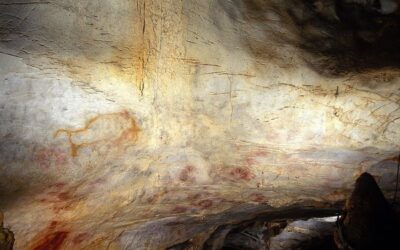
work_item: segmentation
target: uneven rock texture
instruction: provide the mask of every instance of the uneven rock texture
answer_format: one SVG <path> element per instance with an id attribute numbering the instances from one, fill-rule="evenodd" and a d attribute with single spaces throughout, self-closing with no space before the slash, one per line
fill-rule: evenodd
<path id="1" fill-rule="evenodd" d="M 397 239 L 400 232 L 399 227 L 399 223 L 394 212 L 389 204 L 385 199 L 383 195 L 372 176 L 365 172 L 357 179 L 354 191 L 346 202 L 344 213 L 339 222 L 340 226 L 335 235 L 335 240 L 344 250 L 347 245 L 354 249 L 370 250 L 377 249 L 398 249 Z"/>
<path id="2" fill-rule="evenodd" d="M 286 227 L 282 233 L 272 238 L 269 245 L 269 250 L 276 250 L 299 249 L 308 249 L 333 250 L 337 249 L 334 242 L 333 235 L 334 231 L 336 227 L 336 217 L 329 217 L 325 218 L 314 218 L 307 220 L 301 220 L 292 222 Z"/>
<path id="3" fill-rule="evenodd" d="M 3 219 L 4 219 L 3 213 L 1 211 L 0 214 L 0 249 L 3 250 L 12 250 L 13 248 L 14 240 L 14 236 L 12 232 L 8 229 L 3 227 L 4 223 Z"/>
<path id="4" fill-rule="evenodd" d="M 399 13 L 396 1 L 383 1 L 382 6 L 356 5 L 341 1 L 339 5 L 333 1 L 226 0 L 0 0 L 0 209 L 4 211 L 7 225 L 15 234 L 15 249 L 164 249 L 190 239 L 200 245 L 221 225 L 247 220 L 259 214 L 286 208 L 337 208 L 352 188 L 355 179 L 366 170 L 373 174 L 386 195 L 391 195 L 395 187 L 396 157 L 400 148 L 400 79 L 398 46 L 399 36 Z M 360 13 L 368 18 L 354 24 L 352 13 Z"/>

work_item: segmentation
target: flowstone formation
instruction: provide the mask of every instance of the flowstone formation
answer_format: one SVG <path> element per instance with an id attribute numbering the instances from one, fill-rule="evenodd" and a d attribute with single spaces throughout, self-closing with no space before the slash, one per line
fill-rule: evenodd
<path id="1" fill-rule="evenodd" d="M 0 0 L 0 207 L 7 219 L 7 225 L 15 234 L 15 249 L 164 249 L 187 242 L 201 248 L 218 228 L 243 223 L 256 217 L 271 218 L 326 216 L 335 215 L 350 192 L 355 179 L 365 171 L 371 173 L 386 196 L 393 196 L 398 153 L 400 149 L 400 77 L 398 45 L 400 41 L 399 2 L 394 0 L 369 1 L 267 0 L 45 0 Z"/>

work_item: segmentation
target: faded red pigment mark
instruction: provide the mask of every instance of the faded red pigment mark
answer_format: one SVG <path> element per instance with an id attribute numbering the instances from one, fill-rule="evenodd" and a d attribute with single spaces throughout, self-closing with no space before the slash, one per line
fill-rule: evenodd
<path id="1" fill-rule="evenodd" d="M 230 172 L 230 176 L 235 177 L 233 178 L 238 179 L 248 181 L 252 180 L 255 176 L 249 169 L 245 168 L 238 167 L 233 169 Z"/>
<path id="2" fill-rule="evenodd" d="M 59 182 L 54 184 L 53 184 L 49 186 L 49 188 L 60 189 L 64 188 L 66 185 L 67 184 L 63 182 Z"/>
<path id="3" fill-rule="evenodd" d="M 53 232 L 48 234 L 40 240 L 32 250 L 56 250 L 60 249 L 63 243 L 67 237 L 69 233 L 68 231 L 56 231 L 58 232 Z"/>
<path id="4" fill-rule="evenodd" d="M 266 197 L 263 195 L 258 193 L 254 193 L 250 195 L 249 199 L 254 202 L 262 202 L 266 201 Z"/>
<path id="5" fill-rule="evenodd" d="M 154 204 L 160 197 L 161 196 L 157 194 L 155 195 L 150 196 L 152 197 L 147 198 L 147 203 Z"/>
<path id="6" fill-rule="evenodd" d="M 192 203 L 197 201 L 198 200 L 203 197 L 205 198 L 210 196 L 211 194 L 209 192 L 205 191 L 203 192 L 202 192 L 194 194 L 189 195 L 187 198 L 189 201 L 192 201 Z"/>
<path id="7" fill-rule="evenodd" d="M 57 196 L 57 198 L 61 201 L 66 201 L 71 199 L 71 197 L 69 193 L 67 192 L 62 192 L 61 194 L 60 192 Z"/>
<path id="8" fill-rule="evenodd" d="M 212 207 L 214 203 L 212 199 L 210 199 L 206 198 L 211 196 L 212 195 L 208 192 L 200 192 L 202 193 L 198 193 L 190 195 L 189 195 L 187 199 L 189 200 L 191 205 L 195 207 L 197 207 L 201 209 L 206 209 Z"/>
<path id="9" fill-rule="evenodd" d="M 66 184 L 62 183 L 58 183 L 51 185 L 48 189 L 48 191 L 43 194 L 40 195 L 38 200 L 43 203 L 47 203 L 53 210 L 53 211 L 58 212 L 71 206 L 73 198 L 69 190 L 66 190 Z"/>
<path id="10" fill-rule="evenodd" d="M 146 199 L 147 203 L 153 204 L 160 200 L 163 196 L 165 196 L 168 192 L 169 191 L 165 190 L 158 193 L 154 194 L 149 197 Z"/>
<path id="11" fill-rule="evenodd" d="M 196 168 L 190 165 L 186 165 L 183 170 L 180 172 L 179 176 L 179 180 L 183 181 L 181 182 L 186 182 L 188 181 L 193 182 L 195 179 L 192 175 Z"/>
<path id="12" fill-rule="evenodd" d="M 51 221 L 47 228 L 41 233 L 39 235 L 39 240 L 34 240 L 35 243 L 28 249 L 37 250 L 59 250 L 62 245 L 64 241 L 67 237 L 70 231 L 57 229 L 61 227 L 62 226 L 60 222 L 58 221 Z"/>
<path id="13" fill-rule="evenodd" d="M 255 157 L 265 157 L 269 155 L 269 153 L 265 151 L 257 151 L 252 154 L 254 158 Z"/>
<path id="14" fill-rule="evenodd" d="M 196 193 L 198 194 L 191 195 L 187 198 L 190 200 L 195 200 L 199 199 L 202 195 L 201 193 Z"/>
<path id="15" fill-rule="evenodd" d="M 102 178 L 98 178 L 90 183 L 90 184 L 94 185 L 98 185 L 103 184 L 106 182 L 106 178 L 100 177 Z"/>
<path id="16" fill-rule="evenodd" d="M 54 230 L 56 227 L 57 226 L 60 224 L 58 221 L 51 221 L 51 222 L 48 228 L 50 229 L 48 230 Z"/>
<path id="17" fill-rule="evenodd" d="M 264 151 L 254 151 L 256 152 L 252 152 L 244 159 L 244 163 L 249 166 L 253 166 L 259 164 L 259 160 L 258 162 L 257 158 L 264 158 L 269 155 L 268 154 L 268 153 Z"/>
<path id="18" fill-rule="evenodd" d="M 57 166 L 62 166 L 66 164 L 67 162 L 68 157 L 66 153 L 62 150 L 58 148 L 43 148 L 34 152 L 33 161 L 41 167 L 47 169 L 54 165 Z"/>
<path id="19" fill-rule="evenodd" d="M 89 234 L 87 233 L 81 233 L 77 235 L 73 238 L 72 242 L 76 245 L 80 244 L 84 241 L 87 241 L 88 237 L 89 239 Z"/>
<path id="20" fill-rule="evenodd" d="M 182 206 L 177 206 L 171 211 L 174 213 L 183 213 L 187 211 L 187 208 Z"/>
<path id="21" fill-rule="evenodd" d="M 206 200 L 202 200 L 197 203 L 197 204 L 199 207 L 199 208 L 203 209 L 207 209 L 211 207 L 212 207 L 213 203 L 213 201 L 209 199 L 204 199 Z"/>
<path id="22" fill-rule="evenodd" d="M 257 165 L 259 162 L 255 159 L 251 157 L 249 157 L 245 159 L 245 163 L 249 166 Z"/>

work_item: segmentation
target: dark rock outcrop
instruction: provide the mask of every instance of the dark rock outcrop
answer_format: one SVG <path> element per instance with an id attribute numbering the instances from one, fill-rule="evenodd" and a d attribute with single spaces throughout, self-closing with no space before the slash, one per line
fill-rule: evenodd
<path id="1" fill-rule="evenodd" d="M 14 239 L 14 234 L 9 229 L 3 228 L 3 215 L 0 211 L 0 250 L 9 250 L 13 249 Z"/>
<path id="2" fill-rule="evenodd" d="M 336 234 L 336 240 L 339 246 L 343 249 L 356 249 L 360 250 L 385 249 L 396 249 L 395 244 L 399 233 L 397 220 L 395 215 L 373 177 L 369 173 L 364 173 L 357 179 L 354 191 L 346 203 L 344 214 L 339 222 L 340 228 Z"/>

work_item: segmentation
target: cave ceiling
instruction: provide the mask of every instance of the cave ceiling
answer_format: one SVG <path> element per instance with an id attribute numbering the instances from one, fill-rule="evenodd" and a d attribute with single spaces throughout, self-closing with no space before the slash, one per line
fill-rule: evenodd
<path id="1" fill-rule="evenodd" d="M 195 237 L 200 242 L 208 237 L 213 230 L 225 223 L 250 219 L 253 215 L 294 207 L 335 208 L 345 200 L 358 176 L 366 171 L 373 175 L 386 195 L 391 195 L 395 187 L 396 157 L 400 149 L 400 2 L 393 0 L 370 1 L 268 0 L 46 0 L 0 0 L 0 209 L 4 212 L 6 225 L 16 234 L 15 249 L 46 249 L 46 244 L 58 244 L 61 249 L 162 249 Z"/>

